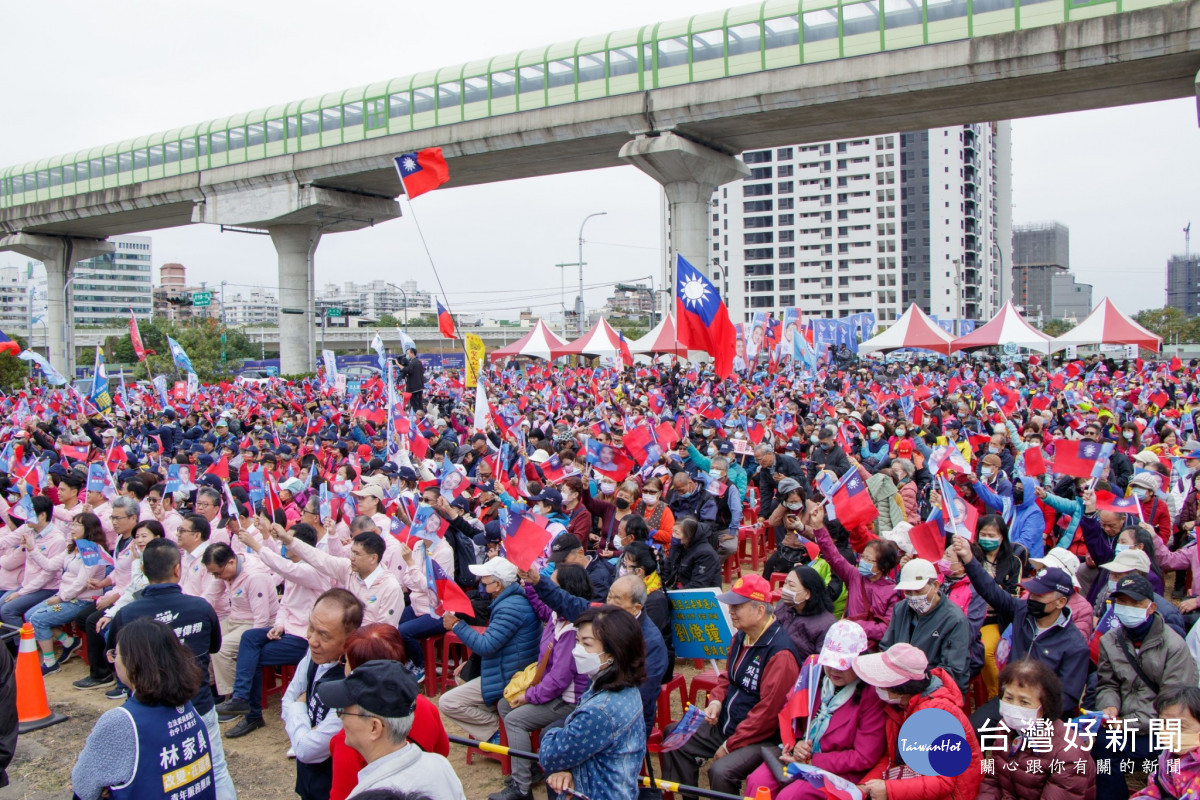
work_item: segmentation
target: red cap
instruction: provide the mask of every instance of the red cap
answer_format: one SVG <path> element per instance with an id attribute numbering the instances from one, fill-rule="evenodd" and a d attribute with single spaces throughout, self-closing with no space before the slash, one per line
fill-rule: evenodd
<path id="1" fill-rule="evenodd" d="M 733 584 L 730 591 L 720 594 L 717 599 L 727 605 L 736 605 L 751 601 L 757 601 L 765 603 L 771 603 L 771 588 L 769 582 L 761 576 L 756 574 L 750 574 L 737 579 Z"/>

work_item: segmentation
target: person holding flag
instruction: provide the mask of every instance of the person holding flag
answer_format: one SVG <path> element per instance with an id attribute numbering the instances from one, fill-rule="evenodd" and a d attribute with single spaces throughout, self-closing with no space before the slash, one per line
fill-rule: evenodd
<path id="1" fill-rule="evenodd" d="M 830 626 L 819 654 L 812 655 L 812 667 L 818 671 L 815 692 L 806 692 L 807 686 L 799 686 L 806 676 L 802 674 L 779 718 L 782 743 L 778 761 L 785 765 L 794 762 L 810 765 L 858 783 L 882 757 L 886 749 L 886 706 L 872 687 L 861 681 L 853 668 L 855 658 L 868 649 L 868 640 L 860 625 L 841 619 Z M 769 760 L 749 775 L 744 795 L 753 797 L 764 786 L 776 800 L 813 800 L 824 796 L 822 792 L 803 780 L 795 780 L 784 786 L 774 776 L 773 766 Z"/>
<path id="2" fill-rule="evenodd" d="M 71 524 L 58 589 L 51 597 L 46 598 L 26 612 L 25 619 L 33 625 L 35 638 L 41 654 L 43 676 L 58 672 L 61 664 L 66 662 L 82 643 L 79 638 L 66 635 L 60 626 L 71 621 L 101 594 L 102 589 L 90 587 L 102 579 L 107 568 L 115 563 L 105 548 L 106 538 L 98 518 L 91 514 L 82 514 Z M 55 657 L 54 645 L 57 640 L 62 649 L 61 657 Z"/>
<path id="3" fill-rule="evenodd" d="M 415 343 L 405 348 L 405 354 L 399 361 L 400 365 L 399 376 L 404 379 L 405 393 L 410 395 L 408 406 L 414 411 L 423 412 L 426 407 L 424 396 L 424 364 L 418 357 Z"/>
<path id="4" fill-rule="evenodd" d="M 972 638 L 970 624 L 962 610 L 949 599 L 939 580 L 936 568 L 930 561 L 915 557 L 903 566 L 895 589 L 904 597 L 895 607 L 888 628 L 880 642 L 880 649 L 885 650 L 899 643 L 914 645 L 928 655 L 929 663 L 942 670 L 952 679 L 960 693 L 966 691 L 970 679 L 969 660 L 969 649 Z"/>
<path id="5" fill-rule="evenodd" d="M 9 512 L 16 519 L 24 518 L 24 524 L 17 528 L 18 540 L 25 553 L 25 568 L 20 587 L 0 595 L 0 621 L 14 628 L 20 628 L 28 611 L 44 600 L 54 596 L 60 585 L 63 565 L 66 559 L 67 540 L 51 520 L 53 505 L 49 498 L 43 495 L 39 495 Z"/>

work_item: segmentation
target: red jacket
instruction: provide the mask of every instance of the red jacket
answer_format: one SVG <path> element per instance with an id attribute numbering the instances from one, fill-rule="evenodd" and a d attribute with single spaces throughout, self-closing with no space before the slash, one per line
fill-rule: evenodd
<path id="1" fill-rule="evenodd" d="M 901 726 L 908 717 L 922 709 L 935 708 L 950 712 L 962 725 L 973 756 L 967 770 L 957 777 L 923 776 L 887 781 L 887 800 L 974 800 L 981 785 L 981 753 L 978 741 L 970 722 L 962 710 L 963 698 L 952 677 L 942 668 L 934 668 L 931 672 L 935 679 L 925 694 L 913 698 L 905 709 L 889 704 L 886 710 L 888 720 L 886 738 L 888 750 L 884 760 L 862 781 L 882 778 L 887 769 L 900 766 L 897 756 L 897 743 Z"/>

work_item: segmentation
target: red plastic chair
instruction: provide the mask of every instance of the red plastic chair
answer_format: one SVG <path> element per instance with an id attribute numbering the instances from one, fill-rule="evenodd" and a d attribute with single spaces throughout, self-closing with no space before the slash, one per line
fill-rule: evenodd
<path id="1" fill-rule="evenodd" d="M 511 774 L 511 757 L 507 755 L 503 755 L 482 750 L 472 747 L 468 747 L 466 753 L 466 764 L 471 766 L 473 754 L 477 751 L 485 758 L 499 762 L 501 766 L 502 775 L 506 776 Z M 507 733 L 502 718 L 499 723 L 500 744 L 507 747 L 508 745 Z"/>
<path id="2" fill-rule="evenodd" d="M 661 686 L 656 709 L 656 726 L 661 731 L 677 720 L 672 717 L 671 708 L 671 696 L 673 692 L 678 692 L 681 714 L 687 708 L 687 685 L 686 678 L 682 675 L 674 675 L 670 680 Z"/>
<path id="3" fill-rule="evenodd" d="M 424 691 L 427 698 L 432 698 L 440 689 L 437 672 L 436 654 L 441 647 L 441 643 L 447 634 L 434 635 L 421 640 L 425 667 Z"/>
<path id="4" fill-rule="evenodd" d="M 743 563 L 750 562 L 753 571 L 758 572 L 763 558 L 762 537 L 760 529 L 756 526 L 743 525 L 739 527 L 738 538 L 738 545 L 737 558 Z"/>
<path id="5" fill-rule="evenodd" d="M 711 672 L 704 672 L 693 677 L 688 688 L 688 702 L 691 704 L 697 704 L 697 699 L 699 696 L 700 692 L 704 692 L 707 699 L 711 692 L 718 685 L 719 677 Z"/>
<path id="6" fill-rule="evenodd" d="M 441 637 L 441 674 L 438 680 L 438 689 L 440 693 L 456 686 L 454 675 L 455 669 L 469 657 L 469 651 L 456 634 L 448 632 Z M 427 666 L 427 680 L 432 670 Z"/>
<path id="7" fill-rule="evenodd" d="M 271 697 L 277 695 L 281 698 L 294 676 L 295 670 L 295 665 L 285 665 L 278 667 L 265 665 L 262 669 L 262 699 L 263 709 L 267 708 Z M 279 669 L 279 681 L 276 680 L 276 669 Z"/>
<path id="8" fill-rule="evenodd" d="M 738 578 L 742 577 L 741 561 L 739 560 L 737 552 L 726 557 L 722 564 L 722 582 L 731 584 Z"/>

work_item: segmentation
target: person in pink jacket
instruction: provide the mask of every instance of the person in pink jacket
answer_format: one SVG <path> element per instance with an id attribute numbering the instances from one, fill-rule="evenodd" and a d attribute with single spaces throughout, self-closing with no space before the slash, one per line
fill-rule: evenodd
<path id="1" fill-rule="evenodd" d="M 824 524 L 824 506 L 809 500 L 808 528 L 815 529 L 814 535 L 823 559 L 846 586 L 847 596 L 844 618 L 858 623 L 864 630 L 871 644 L 875 645 L 882 638 L 890 623 L 893 609 L 900 598 L 891 575 L 899 561 L 899 549 L 894 543 L 884 540 L 873 540 L 866 545 L 857 565 L 851 564 L 838 550 Z"/>
<path id="2" fill-rule="evenodd" d="M 258 559 L 237 555 L 229 545 L 213 544 L 205 551 L 202 560 L 206 570 L 223 584 L 223 591 L 214 604 L 221 626 L 222 643 L 220 649 L 212 658 L 213 671 L 218 694 L 227 696 L 231 693 L 236 675 L 237 654 L 242 635 L 251 629 L 270 627 L 278 611 L 278 599 L 275 575 Z"/>
<path id="3" fill-rule="evenodd" d="M 85 500 L 83 496 L 83 488 L 86 480 L 76 472 L 70 471 L 65 475 L 60 477 L 58 481 L 58 504 L 54 506 L 53 518 L 62 531 L 67 531 L 69 523 L 85 510 Z"/>
<path id="4" fill-rule="evenodd" d="M 32 498 L 34 517 L 19 528 L 20 542 L 17 546 L 24 550 L 26 562 L 21 586 L 0 596 L 0 618 L 5 624 L 18 628 L 24 623 L 24 615 L 40 602 L 54 595 L 59 586 L 66 555 L 67 539 L 51 521 L 53 506 L 49 498 L 41 495 Z M 13 509 L 12 515 L 20 514 L 17 509 Z"/>
<path id="5" fill-rule="evenodd" d="M 6 521 L 6 527 L 0 530 L 0 595 L 20 588 L 23 579 L 26 559 L 24 550 L 21 546 L 22 534 L 18 522 L 10 514 L 10 505 L 0 497 L 0 513 Z"/>
<path id="6" fill-rule="evenodd" d="M 785 763 L 796 762 L 813 765 L 857 784 L 880 761 L 886 750 L 885 734 L 886 722 L 885 706 L 873 687 L 861 681 L 853 668 L 854 658 L 868 648 L 868 639 L 860 626 L 846 619 L 834 623 L 828 630 L 818 661 L 823 671 L 818 694 L 814 701 L 812 720 L 793 720 L 781 730 L 784 743 L 796 742 L 781 753 L 780 760 Z M 745 795 L 754 796 L 759 788 L 766 787 L 777 800 L 824 800 L 826 792 L 802 780 L 795 780 L 783 786 L 774 778 L 771 765 L 764 763 L 749 776 Z"/>
<path id="7" fill-rule="evenodd" d="M 184 521 L 177 530 L 178 544 L 181 551 L 181 569 L 180 586 L 184 594 L 199 597 L 208 601 L 216 608 L 216 601 L 222 590 L 219 580 L 213 577 L 203 565 L 203 556 L 210 545 L 211 528 L 207 519 L 201 514 L 189 514 L 184 516 Z"/>
<path id="8" fill-rule="evenodd" d="M 364 604 L 364 624 L 379 622 L 398 625 L 405 606 L 402 590 L 397 578 L 382 566 L 381 560 L 385 552 L 385 544 L 381 535 L 370 531 L 357 534 L 352 541 L 349 558 L 334 557 L 295 539 L 291 531 L 276 523 L 271 528 L 271 535 L 301 559 L 335 582 L 335 586 L 345 588 Z"/>
<path id="9" fill-rule="evenodd" d="M 164 492 L 163 483 L 159 483 L 149 489 L 147 498 L 152 518 L 158 521 L 163 526 L 166 538 L 173 542 L 178 542 L 178 536 L 177 532 L 183 521 L 183 516 L 177 509 L 177 496 L 181 493 Z"/>
<path id="10" fill-rule="evenodd" d="M 236 671 L 231 698 L 217 706 L 218 718 L 224 720 L 243 716 L 242 720 L 224 735 L 230 738 L 238 738 L 265 726 L 262 698 L 262 667 L 298 664 L 308 650 L 308 619 L 317 598 L 331 587 L 332 581 L 285 547 L 282 554 L 275 552 L 252 533 L 242 530 L 238 535 L 243 545 L 275 575 L 284 579 L 284 589 L 272 627 L 258 627 L 244 632 L 237 653 Z M 292 527 L 292 534 L 299 540 L 310 546 L 316 545 L 316 530 L 309 524 L 299 523 Z"/>
<path id="11" fill-rule="evenodd" d="M 101 593 L 99 589 L 89 587 L 89 583 L 103 576 L 107 565 L 106 558 L 111 559 L 105 550 L 106 536 L 98 518 L 93 514 L 85 513 L 79 515 L 70 525 L 71 539 L 67 542 L 58 591 L 26 612 L 25 619 L 33 625 L 35 638 L 41 653 L 43 676 L 60 671 L 60 665 L 66 662 L 82 643 L 79 638 L 65 635 L 60 626 L 71 621 Z M 56 657 L 54 647 L 56 639 L 62 648 L 61 657 Z M 91 544 L 85 549 L 78 546 L 82 540 Z"/>

